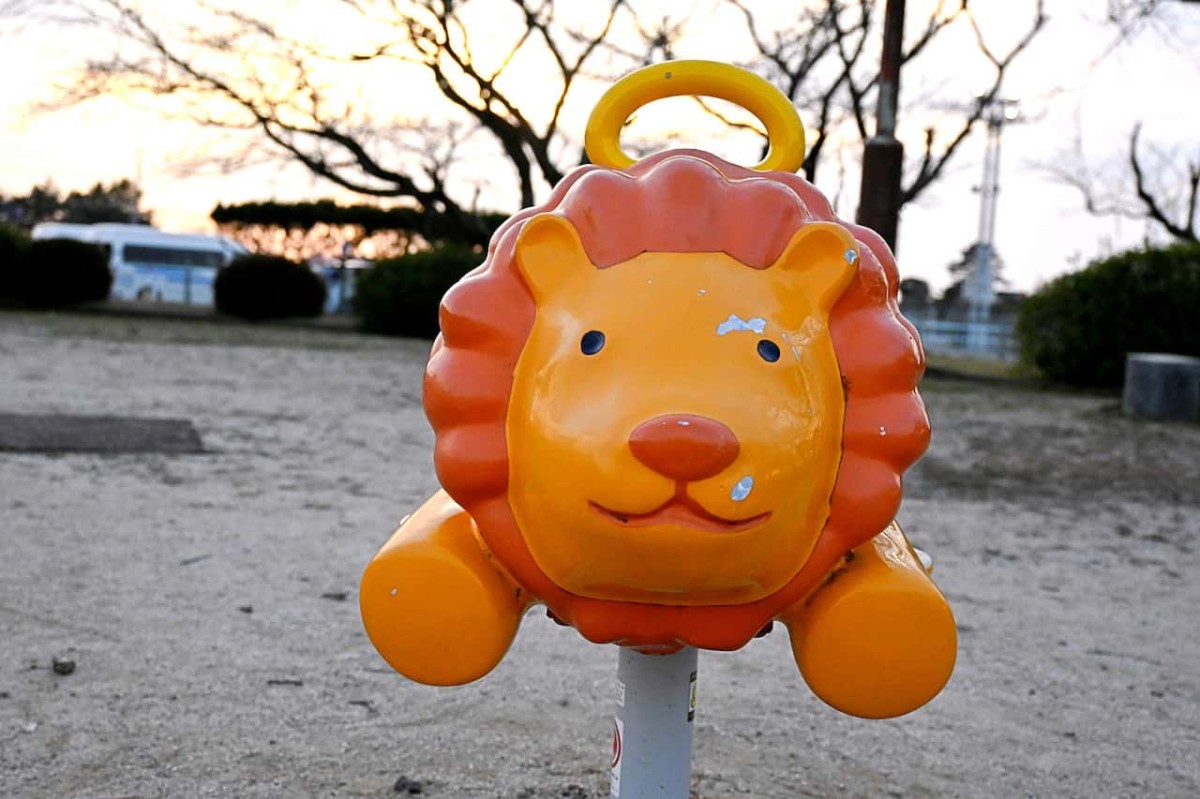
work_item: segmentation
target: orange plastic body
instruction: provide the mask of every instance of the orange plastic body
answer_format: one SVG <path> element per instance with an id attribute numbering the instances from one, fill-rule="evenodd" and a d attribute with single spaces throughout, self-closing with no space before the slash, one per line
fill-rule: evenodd
<path id="1" fill-rule="evenodd" d="M 737 649 L 775 619 L 788 625 L 800 671 L 819 697 L 850 714 L 878 718 L 908 712 L 934 697 L 951 674 L 956 650 L 955 627 L 948 606 L 894 523 L 902 473 L 926 448 L 930 428 L 916 388 L 925 364 L 915 332 L 896 310 L 897 276 L 891 254 L 875 233 L 838 220 L 817 190 L 795 174 L 746 170 L 698 150 L 655 155 L 625 169 L 585 166 L 566 177 L 545 204 L 514 215 L 495 235 L 484 264 L 447 293 L 425 383 L 425 409 L 437 435 L 435 462 L 443 489 L 407 521 L 366 569 L 360 597 L 366 631 L 389 663 L 410 678 L 435 685 L 476 680 L 500 661 L 527 606 L 537 603 L 590 640 L 664 654 L 685 647 Z"/>

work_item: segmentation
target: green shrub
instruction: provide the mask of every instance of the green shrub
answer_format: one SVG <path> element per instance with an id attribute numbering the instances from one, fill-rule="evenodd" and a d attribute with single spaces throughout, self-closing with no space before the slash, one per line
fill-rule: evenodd
<path id="1" fill-rule="evenodd" d="M 4 279 L 9 288 L 8 295 L 19 303 L 36 308 L 58 308 L 89 301 L 100 301 L 107 298 L 113 282 L 113 276 L 108 265 L 107 249 L 94 244 L 71 239 L 43 239 L 30 242 L 14 260 Z"/>
<path id="2" fill-rule="evenodd" d="M 1122 385 L 1126 352 L 1145 351 L 1200 355 L 1200 244 L 1182 244 L 1160 249 L 1127 252 L 1092 264 L 1082 271 L 1059 277 L 1036 292 L 1023 304 L 1017 325 L 1023 361 L 1036 367 L 1049 379 L 1080 387 L 1112 387 Z"/>
<path id="3" fill-rule="evenodd" d="M 240 256 L 218 272 L 214 284 L 215 307 L 219 312 L 246 319 L 255 320 L 318 316 L 322 313 L 326 297 L 326 287 L 321 278 L 305 266 L 297 264 L 283 257 L 264 255 Z"/>
<path id="4" fill-rule="evenodd" d="M 28 248 L 30 241 L 28 234 L 19 228 L 0 221 L 0 267 L 6 268 L 14 263 L 17 258 Z"/>
<path id="5" fill-rule="evenodd" d="M 354 305 L 364 330 L 389 335 L 434 338 L 439 331 L 438 311 L 441 300 L 445 293 L 466 274 L 482 262 L 483 255 L 464 245 L 445 245 L 430 250 L 381 261 L 358 277 Z"/>
<path id="6" fill-rule="evenodd" d="M 15 299 L 13 281 L 19 260 L 30 244 L 28 234 L 18 228 L 4 223 L 0 223 L 0 301 L 10 301 Z"/>

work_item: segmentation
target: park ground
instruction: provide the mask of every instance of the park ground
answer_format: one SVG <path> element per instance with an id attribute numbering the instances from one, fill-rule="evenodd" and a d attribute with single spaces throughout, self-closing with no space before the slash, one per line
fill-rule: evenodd
<path id="1" fill-rule="evenodd" d="M 0 414 L 80 414 L 189 420 L 206 450 L 198 454 L 107 454 L 0 452 L 0 797 L 115 799 L 170 797 L 501 797 L 532 799 L 606 797 L 616 653 L 532 613 L 500 668 L 479 683 L 450 690 L 407 683 L 386 668 L 360 630 L 355 592 L 362 567 L 398 522 L 433 490 L 432 436 L 421 411 L 419 384 L 429 344 L 322 330 L 94 316 L 0 313 Z M 900 720 L 864 721 L 839 715 L 806 691 L 779 630 L 735 653 L 701 653 L 693 789 L 696 797 L 1200 797 L 1200 426 L 1133 422 L 1121 415 L 1116 396 L 1059 393 L 1020 385 L 927 379 L 922 389 L 935 430 L 930 452 L 909 474 L 900 521 L 935 561 L 935 576 L 955 609 L 960 633 L 959 665 L 949 685 L 932 704 Z"/>

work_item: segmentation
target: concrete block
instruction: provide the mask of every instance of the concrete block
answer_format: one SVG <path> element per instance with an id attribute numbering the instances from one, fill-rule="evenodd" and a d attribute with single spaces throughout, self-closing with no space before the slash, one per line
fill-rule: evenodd
<path id="1" fill-rule="evenodd" d="M 1127 353 L 1123 400 L 1124 413 L 1133 417 L 1146 419 L 1200 422 L 1200 358 L 1164 353 Z"/>

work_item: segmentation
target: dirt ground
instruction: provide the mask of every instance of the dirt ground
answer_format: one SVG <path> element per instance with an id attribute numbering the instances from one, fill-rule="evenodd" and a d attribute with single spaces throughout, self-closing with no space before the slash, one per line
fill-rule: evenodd
<path id="1" fill-rule="evenodd" d="M 429 432 L 418 396 L 427 344 L 321 331 L 92 317 L 0 314 L 0 413 L 104 414 L 192 420 L 208 452 L 200 455 L 0 454 L 0 797 L 388 797 L 606 798 L 616 650 L 596 647 L 534 612 L 501 667 L 478 684 L 451 690 L 410 684 L 387 669 L 360 631 L 355 592 L 361 569 L 398 521 L 435 488 Z M 936 561 L 936 576 L 956 612 L 961 634 L 958 670 L 941 697 L 907 718 L 870 722 L 842 716 L 812 697 L 798 676 L 782 631 L 734 653 L 701 653 L 694 782 L 697 797 L 1197 797 L 1200 782 L 1200 426 L 1136 423 L 1121 417 L 1114 397 L 1070 395 L 991 385 L 927 381 L 923 391 L 935 429 L 931 453 L 911 472 L 900 520 Z"/>

